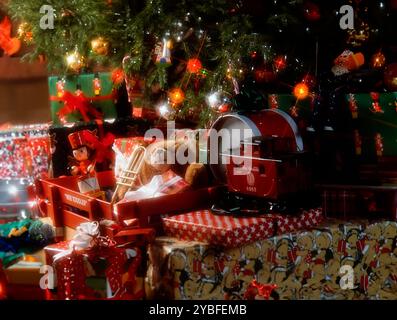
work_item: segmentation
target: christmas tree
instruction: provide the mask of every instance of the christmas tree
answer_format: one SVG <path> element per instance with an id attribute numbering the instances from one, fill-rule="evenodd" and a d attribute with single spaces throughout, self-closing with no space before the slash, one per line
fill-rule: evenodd
<path id="1" fill-rule="evenodd" d="M 393 31 L 397 8 L 395 1 L 343 0 L 328 2 L 313 0 L 280 0 L 264 1 L 242 0 L 214 0 L 202 2 L 191 0 L 170 1 L 162 0 L 49 0 L 46 4 L 52 7 L 54 19 L 54 29 L 44 29 L 39 25 L 44 13 L 40 11 L 43 4 L 40 0 L 12 0 L 8 5 L 11 17 L 20 22 L 19 34 L 22 39 L 32 44 L 32 50 L 26 58 L 32 59 L 45 58 L 51 71 L 58 75 L 87 72 L 103 67 L 113 70 L 123 69 L 127 79 L 142 84 L 143 94 L 132 102 L 136 105 L 154 107 L 165 119 L 200 119 L 203 126 L 214 116 L 231 108 L 253 109 L 265 107 L 262 93 L 292 93 L 296 84 L 306 81 L 311 92 L 325 92 L 330 97 L 336 88 L 345 87 L 344 93 L 351 91 L 392 90 L 393 86 L 383 81 L 383 71 L 396 55 L 396 42 Z M 362 72 L 350 72 L 342 77 L 335 77 L 330 73 L 335 58 L 346 49 L 362 52 L 367 59 Z M 354 11 L 354 30 L 343 30 L 339 23 L 344 14 L 339 11 L 342 5 L 350 5 Z"/>

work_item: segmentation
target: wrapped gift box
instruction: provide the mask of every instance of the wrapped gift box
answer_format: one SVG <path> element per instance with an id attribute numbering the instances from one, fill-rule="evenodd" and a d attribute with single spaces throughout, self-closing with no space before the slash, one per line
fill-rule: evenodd
<path id="1" fill-rule="evenodd" d="M 50 141 L 48 133 L 49 126 L 38 124 L 29 126 L 18 126 L 10 127 L 0 132 L 0 179 L 28 179 L 32 181 L 35 178 L 48 171 L 49 161 L 49 155 Z"/>
<path id="2" fill-rule="evenodd" d="M 188 241 L 197 241 L 229 248 L 240 246 L 269 238 L 275 235 L 276 233 L 281 234 L 292 232 L 302 229 L 310 229 L 320 224 L 323 220 L 322 209 L 313 209 L 308 211 L 304 211 L 296 216 L 288 216 L 275 214 L 271 214 L 255 217 L 249 217 L 223 216 L 214 214 L 208 210 L 197 211 L 163 218 L 163 224 L 166 235 L 172 237 Z"/>
<path id="3" fill-rule="evenodd" d="M 297 231 L 304 229 L 309 229 L 313 228 L 322 223 L 324 218 L 322 208 L 316 208 L 318 209 L 303 210 L 303 212 L 296 216 L 282 215 L 278 215 L 277 220 L 277 234 L 282 234 L 289 233 Z"/>
<path id="4" fill-rule="evenodd" d="M 366 221 L 345 222 L 337 220 L 327 220 L 311 231 L 300 231 L 295 233 L 280 235 L 269 239 L 230 249 L 222 249 L 218 246 L 207 245 L 199 242 L 188 242 L 166 237 L 159 238 L 149 248 L 150 263 L 146 280 L 148 296 L 154 299 L 173 299 L 206 300 L 243 299 L 247 289 L 255 278 L 259 284 L 275 284 L 279 287 L 271 294 L 271 299 L 316 299 L 334 300 L 373 299 L 388 299 L 395 300 L 397 296 L 397 281 L 395 265 L 397 254 L 395 243 L 397 232 L 397 222 L 386 221 L 370 224 Z M 353 289 L 342 288 L 340 282 L 342 275 L 340 271 L 342 266 L 351 270 Z"/>
<path id="5" fill-rule="evenodd" d="M 362 162 L 367 163 L 376 163 L 380 157 L 393 157 L 397 156 L 396 131 L 395 124 L 397 120 L 397 111 L 396 106 L 397 96 L 396 92 L 379 94 L 377 106 L 374 100 L 370 93 L 364 93 L 350 94 L 346 96 L 346 105 L 349 109 L 353 122 L 354 127 L 355 153 Z"/>
<path id="6" fill-rule="evenodd" d="M 141 299 L 144 295 L 142 275 L 138 280 L 138 271 L 142 257 L 139 248 L 99 247 L 91 248 L 84 250 L 74 251 L 70 250 L 70 242 L 66 241 L 48 246 L 43 250 L 45 251 L 47 264 L 53 266 L 55 270 L 57 279 L 57 293 L 55 297 L 58 299 L 124 299 Z"/>
<path id="7" fill-rule="evenodd" d="M 222 216 L 216 215 L 208 210 L 204 210 L 163 218 L 164 230 L 168 236 L 175 236 L 179 239 L 183 240 L 203 242 L 228 247 L 237 247 L 241 245 L 270 237 L 274 235 L 275 230 L 274 226 L 275 222 L 275 216 L 267 216 L 240 218 L 229 216 Z"/>
<path id="8" fill-rule="evenodd" d="M 113 82 L 111 73 L 105 72 L 101 72 L 96 74 L 92 73 L 93 74 L 70 75 L 64 78 L 56 76 L 52 76 L 48 79 L 51 107 L 52 121 L 56 124 L 60 124 L 60 119 L 58 114 L 65 105 L 65 100 L 64 98 L 66 91 L 74 95 L 77 90 L 81 90 L 93 108 L 101 113 L 101 119 L 114 119 L 118 118 L 117 104 L 119 97 L 118 92 Z M 83 120 L 83 119 L 80 113 L 76 111 L 67 115 L 66 120 L 69 122 L 77 122 Z M 131 109 L 128 103 L 124 105 L 130 109 L 129 111 L 123 111 L 123 115 L 131 115 Z"/>

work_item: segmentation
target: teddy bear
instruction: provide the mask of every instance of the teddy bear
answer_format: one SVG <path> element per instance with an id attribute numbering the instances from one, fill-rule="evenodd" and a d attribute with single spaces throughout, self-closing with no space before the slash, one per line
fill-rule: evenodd
<path id="1" fill-rule="evenodd" d="M 320 231 L 315 234 L 315 236 L 316 256 L 314 258 L 319 261 L 321 261 L 321 263 L 325 265 L 329 260 L 333 258 L 333 253 L 331 249 L 331 246 L 333 242 L 332 235 L 329 231 L 323 230 L 325 231 Z"/>
<path id="2" fill-rule="evenodd" d="M 202 271 L 202 275 L 199 281 L 198 294 L 201 299 L 207 300 L 213 297 L 218 297 L 222 296 L 222 285 L 223 275 L 217 270 L 216 263 L 217 258 L 216 257 L 216 253 L 210 250 L 203 254 L 202 265 L 203 263 Z"/>
<path id="3" fill-rule="evenodd" d="M 311 299 L 317 300 L 321 299 L 321 296 L 323 288 L 323 284 L 325 280 L 326 273 L 325 270 L 325 266 L 323 262 L 324 261 L 319 260 L 313 262 L 311 268 L 311 277 L 309 278 L 304 286 L 308 288 L 307 294 L 311 297 Z"/>
<path id="4" fill-rule="evenodd" d="M 223 290 L 225 293 L 225 299 L 227 300 L 238 299 L 242 299 L 243 285 L 244 281 L 240 278 L 241 274 L 241 269 L 240 262 L 242 255 L 241 248 L 230 248 L 225 253 L 226 258 L 225 263 L 225 267 L 223 275 Z"/>
<path id="5" fill-rule="evenodd" d="M 331 231 L 333 243 L 332 241 L 332 247 L 333 255 L 334 259 L 338 259 L 339 263 L 345 254 L 345 247 L 340 245 L 345 242 L 344 241 L 344 234 L 342 230 L 338 228 L 332 228 Z"/>
<path id="6" fill-rule="evenodd" d="M 325 280 L 326 279 L 324 286 L 326 290 L 323 291 L 328 291 L 334 294 L 340 289 L 340 276 L 339 272 L 341 267 L 340 261 L 337 259 L 331 259 L 327 264 L 325 269 L 326 273 L 326 274 Z"/>
<path id="7" fill-rule="evenodd" d="M 184 251 L 180 249 L 175 249 L 177 250 L 173 250 L 169 256 L 169 263 L 168 270 L 173 274 L 172 283 L 172 287 L 175 288 L 174 293 L 176 300 L 180 300 L 185 299 L 184 288 L 185 282 L 190 279 L 190 277 L 187 271 L 187 259 L 186 255 Z"/>
<path id="8" fill-rule="evenodd" d="M 271 279 L 271 283 L 277 285 L 276 291 L 278 295 L 280 300 L 291 300 L 296 298 L 297 294 L 301 288 L 300 282 L 296 280 L 295 274 L 291 272 L 287 272 L 287 269 L 283 267 L 276 267 L 272 270 Z"/>
<path id="9" fill-rule="evenodd" d="M 263 263 L 260 258 L 261 252 L 261 248 L 258 242 L 244 246 L 246 247 L 242 247 L 243 259 L 241 262 L 242 272 L 241 278 L 247 287 L 255 277 L 256 279 L 257 272 L 262 269 Z"/>
<path id="10" fill-rule="evenodd" d="M 313 234 L 310 232 L 302 232 L 297 238 L 296 245 L 297 243 L 297 249 L 295 253 L 297 257 L 296 264 L 295 273 L 297 278 L 302 282 L 309 277 L 311 261 L 313 256 L 312 251 L 314 246 L 313 243 Z"/>
<path id="11" fill-rule="evenodd" d="M 181 176 L 192 188 L 207 187 L 209 178 L 207 167 L 203 164 L 197 163 L 187 155 L 196 153 L 194 147 L 187 141 L 183 139 L 178 139 L 176 140 L 164 140 L 155 142 L 151 144 L 146 148 L 146 152 L 139 176 L 140 181 L 142 185 L 146 185 L 151 181 L 154 176 L 161 175 L 170 170 L 179 176 Z"/>
<path id="12" fill-rule="evenodd" d="M 194 281 L 198 281 L 200 278 L 202 274 L 202 258 L 200 250 L 200 246 L 197 246 L 193 247 L 193 250 L 190 250 L 187 256 L 187 266 L 189 271 L 190 279 Z"/>
<path id="13" fill-rule="evenodd" d="M 289 255 L 290 252 L 293 252 L 294 249 L 292 240 L 288 237 L 283 237 L 277 242 L 276 247 L 275 265 L 278 266 L 282 267 L 287 268 L 291 267 L 291 264 L 294 264 L 294 261 L 291 261 L 291 257 Z"/>
<path id="14" fill-rule="evenodd" d="M 379 223 L 373 224 L 367 227 L 365 231 L 366 237 L 365 246 L 363 252 L 363 260 L 362 258 L 363 268 L 370 273 L 372 269 L 377 267 L 380 244 L 380 242 L 382 235 L 382 225 Z"/>

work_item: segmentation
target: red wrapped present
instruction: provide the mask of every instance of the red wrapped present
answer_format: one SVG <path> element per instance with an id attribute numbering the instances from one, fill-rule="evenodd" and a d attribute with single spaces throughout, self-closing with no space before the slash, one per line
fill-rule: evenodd
<path id="1" fill-rule="evenodd" d="M 306 229 L 310 229 L 315 227 L 321 223 L 324 219 L 323 213 L 321 207 L 316 209 L 312 209 L 307 211 L 305 210 L 297 216 L 287 216 L 279 215 L 277 219 L 277 234 L 279 235 L 288 233 L 292 233 L 299 230 Z"/>
<path id="2" fill-rule="evenodd" d="M 125 248 L 118 247 L 107 238 L 103 237 L 99 234 L 99 224 L 95 222 L 82 223 L 77 229 L 77 232 L 72 241 L 49 246 L 45 250 L 47 257 L 47 261 L 52 263 L 56 273 L 57 283 L 57 299 L 67 300 L 86 299 L 99 299 L 130 300 L 143 298 L 144 292 L 142 287 L 137 280 L 137 271 L 141 261 L 141 254 L 139 248 Z"/>
<path id="3" fill-rule="evenodd" d="M 239 217 L 215 215 L 210 210 L 204 210 L 168 217 L 163 217 L 163 223 L 164 229 L 167 235 L 181 240 L 196 241 L 230 248 L 237 247 L 257 241 L 265 239 L 274 236 L 275 216 L 271 215 L 255 217 Z"/>

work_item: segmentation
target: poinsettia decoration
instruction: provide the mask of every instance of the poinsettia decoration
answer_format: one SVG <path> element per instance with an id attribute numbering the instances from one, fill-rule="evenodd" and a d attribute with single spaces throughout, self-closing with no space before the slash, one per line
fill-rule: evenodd
<path id="1" fill-rule="evenodd" d="M 10 19 L 6 16 L 0 23 L 0 47 L 4 52 L 7 56 L 11 56 L 15 54 L 20 51 L 21 45 L 21 41 L 17 38 L 11 36 L 11 33 L 12 27 Z"/>

